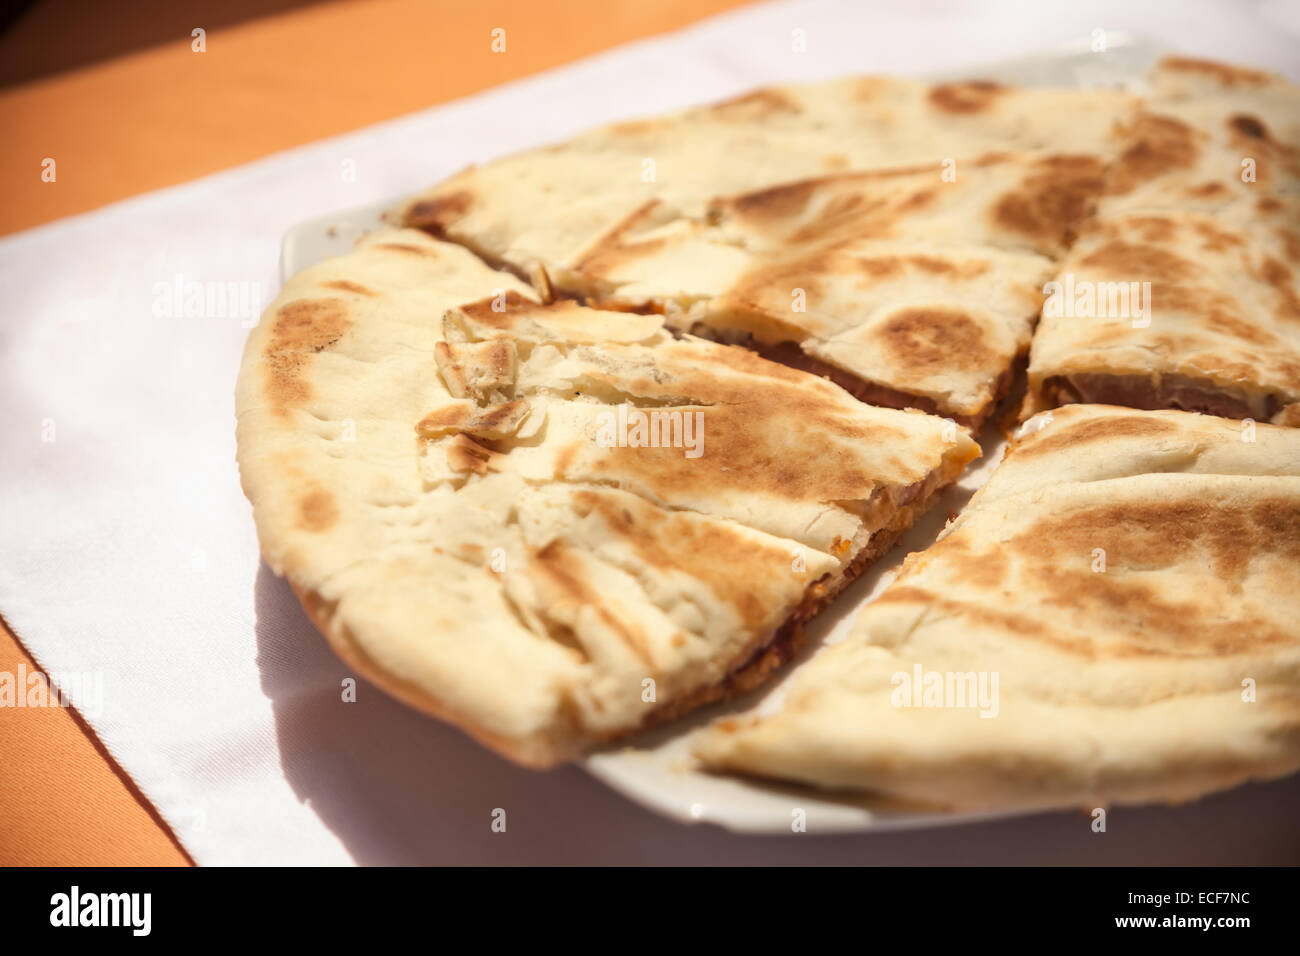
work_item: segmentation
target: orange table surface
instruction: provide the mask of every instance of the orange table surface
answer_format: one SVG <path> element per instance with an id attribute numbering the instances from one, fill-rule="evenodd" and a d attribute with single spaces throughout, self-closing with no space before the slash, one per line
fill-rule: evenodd
<path id="1" fill-rule="evenodd" d="M 401 115 L 549 68 L 627 41 L 673 29 L 741 4 L 747 0 L 463 0 L 355 0 L 322 4 L 208 33 L 203 55 L 191 51 L 191 38 L 0 91 L 0 128 L 5 130 L 6 149 L 0 153 L 0 180 L 7 184 L 0 212 L 0 233 L 10 233 L 259 158 L 266 154 Z M 0 712 L 0 865 L 184 865 L 191 862 L 160 819 L 76 715 L 67 709 L 6 709 Z M 38 666 L 7 628 L 0 625 L 0 673 Z M 491 53 L 491 30 L 506 29 L 506 53 Z M 42 161 L 48 156 L 58 163 L 55 183 L 41 181 Z"/>

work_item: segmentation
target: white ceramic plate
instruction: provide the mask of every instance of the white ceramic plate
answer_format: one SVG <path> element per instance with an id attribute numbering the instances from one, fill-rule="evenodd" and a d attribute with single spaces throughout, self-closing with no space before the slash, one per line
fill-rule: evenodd
<path id="1" fill-rule="evenodd" d="M 585 768 L 608 786 L 643 806 L 683 822 L 711 822 L 738 832 L 761 833 L 789 832 L 799 810 L 811 832 L 841 832 L 929 827 L 988 819 L 996 814 L 945 814 L 891 806 L 872 799 L 840 799 L 808 789 L 761 784 L 753 781 L 708 775 L 692 767 L 689 738 L 701 727 L 723 715 L 760 707 L 777 707 L 794 673 L 823 645 L 844 639 L 856 614 L 892 580 L 906 553 L 927 548 L 941 531 L 950 513 L 957 513 L 995 467 L 1005 444 L 994 426 L 987 427 L 981 441 L 984 455 L 901 540 L 898 546 L 843 593 L 831 608 L 813 620 L 804 650 L 780 678 L 754 694 L 706 709 L 685 720 L 637 736 L 621 746 L 596 753 L 584 760 Z M 1138 87 L 1142 75 L 1164 51 L 1153 43 L 1125 34 L 1107 33 L 1103 52 L 1093 50 L 1099 39 L 1091 37 L 1052 52 L 933 77 L 949 79 L 979 76 L 1011 84 Z M 324 259 L 350 251 L 359 236 L 381 226 L 380 213 L 398 201 L 320 217 L 294 227 L 283 238 L 281 260 L 282 279 Z"/>

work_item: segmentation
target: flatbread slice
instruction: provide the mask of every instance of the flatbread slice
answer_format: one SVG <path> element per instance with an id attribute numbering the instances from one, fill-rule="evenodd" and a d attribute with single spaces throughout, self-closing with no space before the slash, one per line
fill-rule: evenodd
<path id="1" fill-rule="evenodd" d="M 977 428 L 1009 386 L 1015 364 L 1025 356 L 1041 301 L 1041 289 L 1102 185 L 1103 159 L 1090 155 L 993 155 L 930 167 L 846 173 L 800 181 L 713 201 L 704 224 L 673 218 L 653 203 L 576 266 L 588 283 L 588 295 L 620 308 L 662 310 L 674 325 L 716 339 L 744 344 L 780 361 L 828 376 L 867 402 L 894 407 L 916 407 Z"/>
<path id="2" fill-rule="evenodd" d="M 591 746 L 755 685 L 787 658 L 807 619 L 892 542 L 978 452 L 966 431 L 933 416 L 866 407 L 829 382 L 735 348 L 669 332 L 659 316 L 604 312 L 565 302 L 544 306 L 518 278 L 491 269 L 464 249 L 407 229 L 373 234 L 353 253 L 308 269 L 290 281 L 249 338 L 238 386 L 239 465 L 267 563 L 291 582 L 315 622 L 346 662 L 400 699 L 458 725 L 518 763 L 548 767 Z"/>
<path id="3" fill-rule="evenodd" d="M 1153 73 L 1151 98 L 1126 126 L 1125 145 L 1108 173 L 1097 213 L 1060 267 L 1033 342 L 1025 415 L 1068 402 L 1108 402 L 1143 408 L 1172 408 L 1300 426 L 1300 105 L 1300 89 L 1276 76 L 1196 61 L 1173 58 Z"/>
<path id="4" fill-rule="evenodd" d="M 938 808 L 980 810 L 1184 801 L 1252 779 L 1274 778 L 1300 769 L 1300 435 L 1293 430 L 1186 413 L 1075 404 L 1035 418 L 988 483 L 933 547 L 909 557 L 895 582 L 861 613 L 850 638 L 820 653 L 799 674 L 779 711 L 716 723 L 697 740 L 696 753 L 708 768 L 845 790 L 869 791 Z"/>

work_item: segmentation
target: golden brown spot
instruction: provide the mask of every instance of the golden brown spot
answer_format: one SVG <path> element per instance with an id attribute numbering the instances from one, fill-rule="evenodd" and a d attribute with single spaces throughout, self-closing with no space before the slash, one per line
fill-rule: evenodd
<path id="1" fill-rule="evenodd" d="M 607 628 L 619 636 L 623 642 L 648 668 L 652 662 L 647 639 L 631 622 L 611 612 L 603 595 L 586 583 L 587 571 L 581 558 L 560 541 L 552 541 L 534 554 L 529 570 L 539 575 L 553 588 L 564 594 L 572 603 L 592 610 Z M 575 635 L 572 643 L 578 647 Z"/>
<path id="2" fill-rule="evenodd" d="M 1277 259 L 1269 257 L 1264 261 L 1262 269 L 1262 279 L 1274 288 L 1281 300 L 1276 314 L 1285 321 L 1300 321 L 1300 299 L 1293 286 L 1293 270 Z"/>
<path id="3" fill-rule="evenodd" d="M 490 434 L 506 429 L 513 431 L 526 415 L 530 407 L 527 401 L 503 402 L 482 412 L 475 417 L 472 423 L 472 431 Z"/>
<path id="4" fill-rule="evenodd" d="M 888 236 L 899 218 L 927 207 L 935 201 L 939 191 L 932 185 L 936 179 L 933 165 L 923 165 L 836 174 L 790 182 L 715 201 L 709 207 L 709 220 L 714 223 L 734 218 L 756 229 L 764 230 L 793 245 L 814 241 L 822 245 L 832 239 Z M 977 166 L 985 165 L 987 160 L 983 158 L 970 161 Z"/>
<path id="5" fill-rule="evenodd" d="M 285 304 L 277 310 L 264 354 L 267 371 L 264 387 L 268 399 L 281 410 L 308 401 L 314 393 L 304 373 L 313 355 L 334 345 L 342 336 L 350 324 L 342 299 L 302 299 Z"/>
<path id="6" fill-rule="evenodd" d="M 461 190 L 449 194 L 417 201 L 407 210 L 404 225 L 423 230 L 437 236 L 442 236 L 447 226 L 463 217 L 469 210 L 473 203 L 473 195 L 467 191 Z"/>
<path id="7" fill-rule="evenodd" d="M 692 514 L 666 511 L 651 506 L 638 499 L 626 502 L 601 492 L 579 491 L 574 498 L 581 505 L 599 514 L 614 533 L 633 547 L 646 566 L 661 570 L 679 570 L 691 577 L 706 582 L 720 600 L 734 608 L 747 629 L 755 630 L 767 623 L 774 605 L 761 584 L 773 568 L 788 569 L 790 561 L 788 552 L 779 546 L 766 547 L 739 535 L 724 523 L 703 519 Z"/>
<path id="8" fill-rule="evenodd" d="M 1057 453 L 1069 450 L 1076 451 L 1082 447 L 1094 443 L 1104 443 L 1123 438 L 1151 439 L 1166 436 L 1178 431 L 1177 426 L 1159 418 L 1134 414 L 1118 416 L 1104 416 L 1076 423 L 1060 422 L 1048 428 L 1015 441 L 1009 454 L 1022 458 Z"/>
<path id="9" fill-rule="evenodd" d="M 761 89 L 715 104 L 711 110 L 727 119 L 761 119 L 781 113 L 801 113 L 799 105 L 775 89 Z"/>
<path id="10" fill-rule="evenodd" d="M 1082 601 L 1121 619 L 1142 621 L 1154 636 L 1175 637 L 1177 646 L 1163 648 L 1168 652 L 1182 654 L 1230 653 L 1278 638 L 1242 627 L 1241 622 L 1210 619 L 1194 606 L 1166 600 L 1146 587 L 1127 580 L 1132 573 L 1205 562 L 1212 579 L 1238 592 L 1255 555 L 1268 555 L 1280 561 L 1300 561 L 1300 499 L 1273 499 L 1243 507 L 1232 497 L 1222 494 L 1196 498 L 1185 496 L 1088 506 L 1049 519 L 1047 526 L 1007 544 L 1037 564 L 1040 579 L 1061 575 L 1054 603 L 1078 607 Z M 1090 588 L 1080 588 L 1077 568 L 1098 547 L 1107 554 L 1107 572 Z"/>
<path id="11" fill-rule="evenodd" d="M 504 340 L 489 342 L 486 359 L 491 375 L 496 379 L 505 379 L 510 374 L 515 354 L 509 343 Z"/>
<path id="12" fill-rule="evenodd" d="M 1002 551 L 991 551 L 980 554 L 978 560 L 969 561 L 962 577 L 975 587 L 999 591 L 1009 589 L 1011 585 L 1010 576 L 1010 565 L 1007 557 Z"/>
<path id="13" fill-rule="evenodd" d="M 932 592 L 924 588 L 895 583 L 884 591 L 872 604 L 922 604 L 951 615 L 959 615 L 988 624 L 1002 627 L 1013 633 L 1043 639 L 1065 650 L 1084 652 L 1090 648 L 1086 642 L 1072 641 L 1045 627 L 1031 615 L 1013 610 L 1004 610 L 990 605 L 969 603 Z M 930 560 L 934 561 L 953 548 L 956 538 L 951 537 L 932 546 L 929 553 Z M 973 567 L 976 562 L 972 559 L 965 567 Z M 978 559 L 982 560 L 987 555 L 980 554 Z"/>
<path id="14" fill-rule="evenodd" d="M 481 324 L 496 328 L 509 328 L 513 323 L 513 317 L 543 309 L 540 304 L 510 289 L 502 297 L 488 297 L 459 307 L 459 311 Z M 504 360 L 508 363 L 508 351 Z"/>
<path id="15" fill-rule="evenodd" d="M 1207 325 L 1215 331 L 1238 338 L 1242 341 L 1264 346 L 1272 346 L 1278 343 L 1277 337 L 1261 327 L 1258 323 L 1242 319 L 1233 314 L 1217 309 L 1210 309 L 1205 315 Z"/>
<path id="16" fill-rule="evenodd" d="M 1207 181 L 1207 182 L 1188 188 L 1186 192 L 1189 197 L 1206 199 L 1223 198 L 1230 192 L 1223 183 L 1215 181 Z"/>
<path id="17" fill-rule="evenodd" d="M 1193 225 L 1194 229 L 1202 239 L 1202 248 L 1207 251 L 1216 252 L 1224 252 L 1232 248 L 1244 246 L 1246 240 L 1239 234 L 1223 229 L 1205 221 L 1196 221 Z"/>
<path id="18" fill-rule="evenodd" d="M 933 275 L 954 275 L 962 279 L 975 278 L 986 273 L 990 267 L 986 261 L 972 261 L 956 263 L 952 261 L 922 254 L 906 254 L 886 257 L 860 257 L 855 260 L 856 265 L 865 273 L 875 279 L 896 277 L 911 268 Z"/>
<path id="19" fill-rule="evenodd" d="M 787 235 L 785 239 L 793 248 L 811 242 L 826 243 L 839 237 L 855 239 L 888 235 L 898 214 L 904 207 L 916 210 L 935 197 L 932 191 L 911 194 L 899 204 L 898 210 L 889 211 L 885 200 L 856 193 L 837 195 L 830 199 L 813 219 Z"/>
<path id="20" fill-rule="evenodd" d="M 1159 65 L 1161 69 L 1199 74 L 1210 77 L 1226 87 L 1254 87 L 1270 83 L 1273 78 L 1269 73 L 1236 67 L 1212 61 L 1188 57 L 1175 56 L 1162 59 Z"/>
<path id="21" fill-rule="evenodd" d="M 433 438 L 451 431 L 460 432 L 482 440 L 504 437 L 515 432 L 531 410 L 529 404 L 523 400 L 503 403 L 479 410 L 468 404 L 445 406 L 426 415 L 416 426 L 417 433 L 424 438 Z M 466 449 L 472 454 L 475 449 Z"/>
<path id="22" fill-rule="evenodd" d="M 937 195 L 937 191 L 933 189 L 920 189 L 912 192 L 899 204 L 898 209 L 900 213 L 912 212 L 930 205 Z"/>
<path id="23" fill-rule="evenodd" d="M 405 243 L 377 243 L 368 248 L 379 249 L 424 257 L 437 257 L 437 250 L 424 246 Z"/>
<path id="24" fill-rule="evenodd" d="M 341 336 L 348 324 L 341 301 L 336 299 L 305 299 L 288 303 L 278 310 L 273 327 L 271 340 L 266 352 L 299 351 L 318 352 L 334 344 Z"/>
<path id="25" fill-rule="evenodd" d="M 616 123 L 609 127 L 611 134 L 617 137 L 637 138 L 646 136 L 658 131 L 662 125 L 661 121 L 653 119 L 633 120 Z M 563 143 L 551 149 L 563 149 Z"/>
<path id="26" fill-rule="evenodd" d="M 1001 196 L 994 208 L 994 220 L 1005 228 L 1030 237 L 1064 241 L 1076 223 L 1089 212 L 1103 185 L 1103 164 L 1094 156 L 1053 156 L 1037 163 L 1016 190 Z"/>
<path id="27" fill-rule="evenodd" d="M 1106 186 L 1108 192 L 1114 194 L 1127 193 L 1140 184 L 1179 169 L 1192 168 L 1200 152 L 1199 141 L 1202 136 L 1189 126 L 1171 117 L 1144 113 L 1126 130 L 1128 145 L 1108 172 Z"/>
<path id="28" fill-rule="evenodd" d="M 1234 131 L 1250 139 L 1266 140 L 1271 138 L 1265 125 L 1259 119 L 1246 115 L 1239 114 L 1231 117 L 1227 120 L 1228 126 Z"/>
<path id="29" fill-rule="evenodd" d="M 951 369 L 983 369 L 998 361 L 998 355 L 985 343 L 985 329 L 965 312 L 955 308 L 934 307 L 907 309 L 895 313 L 880 328 L 879 335 L 882 342 L 902 366 L 919 374 L 932 374 Z"/>
<path id="30" fill-rule="evenodd" d="M 1300 553 L 1300 534 L 1296 533 L 1300 525 L 1300 503 L 1293 499 L 1265 500 L 1253 505 L 1249 516 L 1251 521 L 1264 532 L 1266 539 L 1285 542 L 1287 555 L 1295 555 Z"/>
<path id="31" fill-rule="evenodd" d="M 1142 242 L 1153 243 L 1164 243 L 1173 240 L 1177 228 L 1174 222 L 1166 217 L 1156 216 L 1138 216 L 1125 220 L 1127 224 Z"/>
<path id="32" fill-rule="evenodd" d="M 981 112 L 990 108 L 995 100 L 1005 89 L 999 85 L 989 81 L 976 80 L 962 83 L 941 84 L 930 89 L 929 96 L 930 102 L 936 107 L 948 113 L 961 114 Z"/>
<path id="33" fill-rule="evenodd" d="M 1085 255 L 1081 261 L 1081 265 L 1098 269 L 1112 275 L 1119 274 L 1134 277 L 1143 281 L 1176 283 L 1195 276 L 1197 271 L 1193 264 L 1171 253 L 1157 247 L 1122 241 L 1111 241 Z"/>
<path id="34" fill-rule="evenodd" d="M 1282 565 L 1300 560 L 1300 500 L 1291 497 L 1244 505 L 1230 491 L 1199 498 L 1191 494 L 1059 508 L 992 542 L 974 537 L 968 526 L 928 549 L 924 563 L 907 565 L 898 584 L 886 590 L 877 603 L 920 604 L 1088 657 L 1221 657 L 1275 645 L 1295 645 L 1300 635 L 1284 632 L 1245 603 L 1228 596 L 1240 594 L 1254 560 L 1263 559 Z M 981 577 L 980 586 L 1006 594 L 1004 601 L 961 600 L 949 588 L 910 586 L 921 569 L 963 582 Z M 1202 588 L 1184 590 L 1178 599 L 1149 574 L 1179 569 L 1204 576 Z M 1092 571 L 1096 548 L 1106 552 L 1106 572 Z M 986 571 L 986 566 L 1001 561 L 1007 566 Z"/>
<path id="35" fill-rule="evenodd" d="M 471 473 L 482 476 L 488 472 L 494 458 L 499 456 L 497 452 L 473 440 L 464 434 L 457 434 L 446 449 L 446 456 L 449 468 L 456 473 Z"/>
<path id="36" fill-rule="evenodd" d="M 904 265 L 902 257 L 896 256 L 888 257 L 866 257 L 858 259 L 857 263 L 863 272 L 875 279 L 879 279 L 899 276 L 904 270 Z"/>
<path id="37" fill-rule="evenodd" d="M 822 180 L 808 179 L 785 184 L 740 195 L 728 203 L 735 214 L 745 218 L 762 220 L 767 219 L 784 219 L 796 216 L 804 210 Z"/>
<path id="38" fill-rule="evenodd" d="M 657 200 L 652 199 L 641 205 L 597 239 L 585 250 L 574 267 L 576 271 L 595 277 L 609 276 L 627 262 L 647 255 L 663 247 L 667 243 L 664 237 L 645 238 L 636 236 L 636 231 L 651 224 L 664 214 L 666 208 Z"/>
<path id="39" fill-rule="evenodd" d="M 554 464 L 553 477 L 562 478 L 571 474 L 575 473 L 575 465 L 585 448 L 583 443 L 579 442 L 562 447 L 557 453 Z"/>
<path id="40" fill-rule="evenodd" d="M 1097 632 L 1106 643 L 1097 650 L 1108 657 L 1132 657 L 1221 658 L 1273 645 L 1290 643 L 1287 636 L 1258 619 L 1223 620 L 1210 617 L 1200 602 L 1169 600 L 1159 588 L 1121 576 L 1110 562 L 1111 550 L 1107 550 L 1109 569 L 1101 585 L 1092 590 L 1085 586 L 1083 574 L 1066 572 L 1057 567 L 1048 567 L 1042 576 L 1050 592 L 1044 603 L 1063 610 L 1083 610 L 1098 626 Z M 1240 586 L 1233 578 L 1224 590 L 1239 594 Z M 1070 600 L 1070 594 L 1084 593 L 1083 600 Z M 1196 623 L 1197 616 L 1210 618 L 1203 626 Z M 1091 554 L 1090 550 L 1079 555 L 1081 561 Z M 1107 538 L 1107 543 L 1123 545 Z"/>
<path id="41" fill-rule="evenodd" d="M 310 532 L 319 533 L 327 530 L 337 522 L 339 515 L 337 503 L 332 493 L 322 488 L 315 488 L 304 496 L 299 503 L 299 526 Z"/>
<path id="42" fill-rule="evenodd" d="M 346 280 L 330 280 L 321 284 L 326 287 L 368 297 L 374 297 L 379 294 L 359 284 Z"/>
<path id="43" fill-rule="evenodd" d="M 515 343 L 507 337 L 494 337 L 483 341 L 453 346 L 445 341 L 435 343 L 435 360 L 445 385 L 454 397 L 465 398 L 488 399 L 493 393 L 513 385 L 516 359 Z"/>
<path id="44" fill-rule="evenodd" d="M 1300 265 L 1300 234 L 1284 228 L 1279 228 L 1276 233 L 1282 242 L 1286 259 L 1294 265 Z"/>
<path id="45" fill-rule="evenodd" d="M 473 413 L 469 405 L 465 404 L 455 404 L 446 406 L 431 412 L 418 422 L 416 428 L 418 433 L 425 436 L 460 426 L 470 419 Z"/>

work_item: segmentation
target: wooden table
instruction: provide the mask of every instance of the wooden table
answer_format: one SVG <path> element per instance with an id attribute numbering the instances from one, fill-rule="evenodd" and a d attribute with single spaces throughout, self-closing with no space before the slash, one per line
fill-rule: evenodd
<path id="1" fill-rule="evenodd" d="M 398 116 L 555 66 L 640 37 L 675 29 L 746 0 L 549 0 L 545 3 L 495 0 L 355 0 L 323 4 L 207 33 L 205 53 L 195 53 L 188 32 L 171 43 L 0 91 L 0 127 L 6 131 L 6 149 L 0 152 L 0 180 L 7 184 L 0 212 L 0 234 L 14 232 L 256 159 L 273 152 Z M 6 762 L 0 777 L 0 865 L 184 865 L 191 862 L 154 811 L 74 712 L 54 708 L 0 711 L 0 751 Z M 37 667 L 7 627 L 0 626 L 0 672 Z M 112 5 L 81 6 L 67 30 L 112 30 Z M 506 53 L 491 53 L 491 30 L 506 29 Z M 41 180 L 44 159 L 56 160 L 56 181 Z M 202 27 L 202 4 L 196 4 L 195 27 Z"/>

